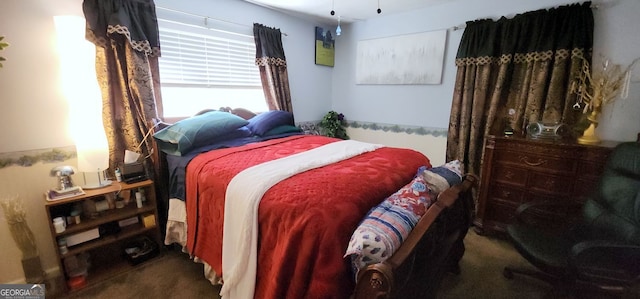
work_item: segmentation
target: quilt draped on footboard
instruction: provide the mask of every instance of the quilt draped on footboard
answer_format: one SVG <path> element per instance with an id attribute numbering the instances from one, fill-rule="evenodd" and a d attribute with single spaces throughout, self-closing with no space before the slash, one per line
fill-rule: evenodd
<path id="1" fill-rule="evenodd" d="M 255 298 L 347 298 L 353 290 L 354 283 L 350 270 L 350 262 L 343 257 L 352 233 L 369 210 L 410 181 L 420 166 L 430 166 L 428 159 L 414 150 L 384 147 L 337 163 L 300 173 L 275 185 L 264 194 L 259 206 L 258 216 L 259 238 Z M 193 159 L 187 168 L 187 208 L 188 234 L 187 247 L 191 254 L 205 261 L 224 279 L 222 271 L 222 238 L 224 218 L 224 206 L 226 186 L 236 174 L 249 167 L 265 162 L 309 150 L 339 140 L 321 136 L 293 136 L 232 148 L 217 150 L 202 154 Z"/>

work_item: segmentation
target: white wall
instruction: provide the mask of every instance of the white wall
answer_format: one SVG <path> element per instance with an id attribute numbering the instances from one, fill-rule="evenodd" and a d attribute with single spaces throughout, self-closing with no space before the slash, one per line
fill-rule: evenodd
<path id="1" fill-rule="evenodd" d="M 50 170 L 55 166 L 68 165 L 75 165 L 76 161 L 72 159 L 55 163 L 46 163 L 40 162 L 28 167 L 14 165 L 0 169 L 0 201 L 10 196 L 18 195 L 26 212 L 26 222 L 36 238 L 36 243 L 43 268 L 49 275 L 55 276 L 58 272 L 53 244 L 46 212 L 44 206 L 44 191 L 56 185 L 56 178 L 48 175 Z M 0 259 L 0 268 L 4 270 L 0 272 L 0 283 L 24 283 L 23 271 L 21 262 L 22 254 L 11 236 L 4 214 L 0 211 L 0 241 L 2 245 Z M 75 182 L 83 182 L 76 178 Z"/>
<path id="2" fill-rule="evenodd" d="M 68 109 L 66 102 L 62 96 L 58 77 L 59 67 L 56 50 L 56 38 L 53 15 L 82 15 L 80 0 L 66 0 L 53 2 L 44 0 L 5 0 L 0 2 L 0 35 L 5 36 L 4 41 L 10 44 L 0 55 L 7 59 L 0 70 L 0 85 L 2 108 L 0 112 L 0 127 L 6 128 L 0 131 L 0 152 L 8 152 L 29 149 L 36 149 L 74 145 L 67 129 Z"/>
<path id="3" fill-rule="evenodd" d="M 36 0 L 5 0 L 0 2 L 0 36 L 5 36 L 4 41 L 11 45 L 0 53 L 6 60 L 0 70 L 0 128 L 0 159 L 7 159 L 30 155 L 36 152 L 20 152 L 25 150 L 59 148 L 74 145 L 68 130 L 68 109 L 67 102 L 62 96 L 59 79 L 59 66 L 53 15 L 82 15 L 81 0 L 62 0 L 58 1 Z M 30 167 L 12 166 L 0 168 L 0 199 L 17 194 L 22 199 L 26 212 L 27 223 L 35 235 L 43 266 L 49 273 L 57 271 L 57 265 L 54 258 L 54 250 L 44 207 L 44 191 L 55 185 L 55 178 L 49 177 L 49 170 L 54 166 L 75 163 L 75 159 L 54 163 L 37 163 Z M 21 254 L 12 239 L 3 213 L 0 213 L 0 242 L 2 246 L 0 257 L 0 283 L 17 283 L 24 281 L 21 263 Z"/>
<path id="4" fill-rule="evenodd" d="M 518 13 L 577 2 L 566 0 L 514 1 L 506 0 L 467 1 L 463 4 L 456 0 L 433 7 L 395 15 L 384 15 L 362 22 L 343 27 L 343 32 L 336 42 L 336 64 L 333 76 L 333 109 L 345 114 L 348 120 L 404 125 L 443 128 L 447 128 L 455 78 L 455 55 L 464 30 L 448 30 L 442 85 L 355 85 L 355 70 L 357 42 L 361 40 L 445 29 L 462 24 L 469 20 L 488 18 L 496 19 L 502 16 L 510 17 Z M 640 19 L 636 18 L 640 10 L 640 0 L 613 0 L 601 5 L 595 12 L 594 54 L 595 64 L 600 61 L 599 55 L 604 54 L 614 62 L 628 64 L 636 57 L 640 57 L 640 36 L 633 31 L 640 27 Z M 613 140 L 635 140 L 636 133 L 640 131 L 640 123 L 636 119 L 640 112 L 640 85 L 636 82 L 631 86 L 630 97 L 627 101 L 616 101 L 617 108 L 612 117 L 605 111 L 599 131 L 602 138 Z M 640 73 L 640 63 L 635 72 Z"/>

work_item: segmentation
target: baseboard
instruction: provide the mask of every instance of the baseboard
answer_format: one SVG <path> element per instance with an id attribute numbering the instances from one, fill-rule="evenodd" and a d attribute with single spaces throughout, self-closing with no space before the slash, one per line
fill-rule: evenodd
<path id="1" fill-rule="evenodd" d="M 61 274 L 60 269 L 57 267 L 53 267 L 45 270 L 46 279 L 48 279 L 49 280 L 58 276 Z M 26 278 L 22 277 L 18 279 L 13 281 L 9 281 L 2 284 L 26 284 Z"/>
<path id="2" fill-rule="evenodd" d="M 351 139 L 366 142 L 382 144 L 388 146 L 392 146 L 413 149 L 422 153 L 429 158 L 431 165 L 436 166 L 441 165 L 445 163 L 447 138 L 445 129 L 430 129 L 420 128 L 416 129 L 412 128 L 405 129 L 398 127 L 382 127 L 382 125 L 377 125 L 373 124 L 365 128 L 364 126 L 356 127 L 347 127 L 347 133 Z"/>

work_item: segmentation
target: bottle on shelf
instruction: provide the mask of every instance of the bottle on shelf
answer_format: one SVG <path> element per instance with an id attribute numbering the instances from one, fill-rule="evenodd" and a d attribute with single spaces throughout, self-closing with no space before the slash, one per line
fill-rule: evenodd
<path id="1" fill-rule="evenodd" d="M 143 194 L 139 191 L 135 193 L 136 201 L 137 208 L 142 208 L 143 203 L 142 200 L 142 196 Z"/>
<path id="2" fill-rule="evenodd" d="M 120 169 L 118 168 L 116 168 L 115 171 L 116 180 L 119 182 L 122 182 L 122 174 Z"/>
<path id="3" fill-rule="evenodd" d="M 63 238 L 59 238 L 58 241 L 57 241 L 60 254 L 64 254 L 68 253 L 67 242 L 66 243 L 66 238 L 62 237 Z"/>
<path id="4" fill-rule="evenodd" d="M 141 195 L 141 199 L 143 203 L 146 201 L 145 191 L 144 188 L 138 188 L 138 191 Z"/>

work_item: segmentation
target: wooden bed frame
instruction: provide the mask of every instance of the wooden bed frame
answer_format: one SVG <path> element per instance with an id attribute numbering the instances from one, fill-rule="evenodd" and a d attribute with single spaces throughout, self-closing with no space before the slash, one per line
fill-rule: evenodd
<path id="1" fill-rule="evenodd" d="M 360 271 L 353 298 L 359 299 L 382 298 L 435 298 L 441 281 L 448 271 L 458 275 L 460 271 L 458 264 L 465 250 L 463 240 L 471 224 L 474 206 L 472 195 L 472 189 L 477 185 L 478 177 L 468 174 L 463 182 L 442 192 L 435 204 L 431 206 L 396 252 L 388 259 L 381 263 L 371 265 Z"/>
<path id="2" fill-rule="evenodd" d="M 462 183 L 451 187 L 440 194 L 436 203 L 430 207 L 395 253 L 387 260 L 381 263 L 373 264 L 360 271 L 354 291 L 350 298 L 357 299 L 386 298 L 435 298 L 441 282 L 447 272 L 459 274 L 460 270 L 458 264 L 465 251 L 463 240 L 473 220 L 474 206 L 473 193 L 472 189 L 476 188 L 479 180 L 475 175 L 466 174 Z M 220 108 L 223 110 L 247 118 L 256 115 L 245 109 Z M 170 124 L 161 122 L 156 128 L 156 132 Z M 161 161 L 166 161 L 165 154 L 160 151 Z M 206 112 L 211 110 L 203 110 L 197 114 Z M 234 113 L 235 109 L 242 113 Z M 166 164 L 160 167 L 166 169 Z"/>

